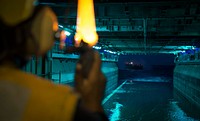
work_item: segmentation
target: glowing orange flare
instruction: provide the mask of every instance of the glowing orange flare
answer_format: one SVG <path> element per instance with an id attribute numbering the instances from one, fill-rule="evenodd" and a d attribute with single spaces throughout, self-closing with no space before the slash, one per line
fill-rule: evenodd
<path id="1" fill-rule="evenodd" d="M 58 30 L 58 23 L 59 22 L 55 21 L 53 23 L 53 30 L 56 31 Z"/>
<path id="2" fill-rule="evenodd" d="M 98 39 L 98 34 L 96 32 L 96 27 L 94 11 L 94 7 L 93 0 L 78 0 L 78 10 L 77 19 L 76 34 L 75 36 L 76 46 L 79 46 L 81 40 L 82 40 L 87 43 L 91 46 L 95 45 L 97 43 Z"/>

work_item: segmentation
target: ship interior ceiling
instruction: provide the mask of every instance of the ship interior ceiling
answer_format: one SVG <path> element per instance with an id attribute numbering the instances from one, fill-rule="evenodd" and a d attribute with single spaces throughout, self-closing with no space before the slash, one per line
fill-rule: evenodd
<path id="1" fill-rule="evenodd" d="M 133 0 L 122 0 L 124 1 L 116 0 L 95 0 L 95 7 L 96 27 L 99 37 L 99 41 L 97 45 L 101 46 L 102 48 L 110 50 L 122 54 L 126 54 L 143 53 L 147 54 L 152 53 L 161 53 L 174 54 L 178 52 L 183 51 L 192 47 L 200 47 L 200 1 L 190 0 L 191 1 L 181 0 L 163 0 L 159 2 L 154 0 Z M 69 29 L 73 32 L 75 32 L 76 25 L 77 1 L 68 0 L 59 0 L 55 1 L 51 0 L 40 0 L 40 4 L 45 5 L 51 6 L 58 16 L 59 24 Z"/>

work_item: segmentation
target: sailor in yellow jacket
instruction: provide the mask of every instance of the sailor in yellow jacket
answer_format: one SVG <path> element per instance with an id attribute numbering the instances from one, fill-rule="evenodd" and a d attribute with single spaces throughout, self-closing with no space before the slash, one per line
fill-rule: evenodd
<path id="1" fill-rule="evenodd" d="M 101 61 L 98 53 L 95 51 L 94 63 L 87 79 L 82 78 L 81 74 L 82 68 L 82 64 L 77 64 L 75 78 L 76 84 L 75 89 L 66 86 L 54 84 L 50 81 L 32 74 L 25 72 L 20 69 L 28 60 L 32 55 L 39 56 L 43 56 L 46 52 L 52 48 L 54 41 L 54 34 L 58 29 L 58 24 L 56 16 L 52 10 L 48 7 L 36 7 L 33 0 L 1 0 L 0 3 L 0 54 L 0 121 L 106 121 L 108 120 L 103 110 L 101 103 L 104 93 L 106 79 L 105 78 L 101 71 Z"/>

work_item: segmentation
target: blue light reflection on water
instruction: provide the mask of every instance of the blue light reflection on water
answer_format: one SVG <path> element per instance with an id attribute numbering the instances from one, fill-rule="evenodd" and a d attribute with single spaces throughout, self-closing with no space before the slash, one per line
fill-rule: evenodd
<path id="1" fill-rule="evenodd" d="M 190 105 L 187 101 L 182 101 L 185 99 L 178 97 L 177 99 L 178 94 L 173 90 L 173 87 L 171 83 L 166 83 L 165 81 L 162 83 L 149 81 L 149 78 L 146 80 L 150 82 L 145 82 L 145 79 L 143 78 L 143 82 L 139 82 L 139 79 L 135 80 L 130 79 L 113 94 L 104 104 L 104 108 L 110 119 L 110 121 L 198 121 L 200 120 L 199 109 L 198 110 L 194 109 L 190 106 L 186 108 L 179 106 Z M 156 79 L 158 80 L 157 76 Z M 153 79 L 152 76 L 151 79 Z"/>
<path id="2" fill-rule="evenodd" d="M 178 102 L 176 101 L 170 101 L 169 108 L 170 106 L 169 114 L 168 112 L 169 119 L 173 120 L 174 121 L 198 121 L 198 120 L 188 116 L 187 115 L 178 105 Z"/>
<path id="3" fill-rule="evenodd" d="M 113 102 L 113 103 L 115 106 L 116 107 L 110 110 L 112 113 L 109 118 L 110 120 L 111 121 L 115 121 L 120 120 L 121 109 L 123 106 L 123 105 L 117 102 Z"/>

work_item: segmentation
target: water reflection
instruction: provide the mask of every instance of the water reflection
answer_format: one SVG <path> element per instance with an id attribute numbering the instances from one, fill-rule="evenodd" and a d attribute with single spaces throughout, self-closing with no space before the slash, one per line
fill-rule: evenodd
<path id="1" fill-rule="evenodd" d="M 191 117 L 188 117 L 186 113 L 178 106 L 178 102 L 176 101 L 170 101 L 169 106 L 170 110 L 169 108 L 169 114 L 168 112 L 169 119 L 173 120 L 174 121 L 199 121 Z"/>
<path id="2" fill-rule="evenodd" d="M 119 88 L 118 89 L 104 104 L 104 105 L 106 112 L 109 116 L 111 121 L 196 121 L 200 120 L 200 110 L 187 101 L 187 100 L 180 96 L 180 94 L 176 92 L 173 88 L 172 83 L 168 83 L 164 82 L 163 83 L 155 82 L 142 82 L 131 80 L 129 80 Z"/>
<path id="3" fill-rule="evenodd" d="M 110 120 L 111 121 L 116 121 L 120 120 L 121 109 L 123 106 L 123 105 L 117 102 L 112 103 L 115 105 L 115 108 L 110 110 L 112 113 L 109 118 Z"/>

